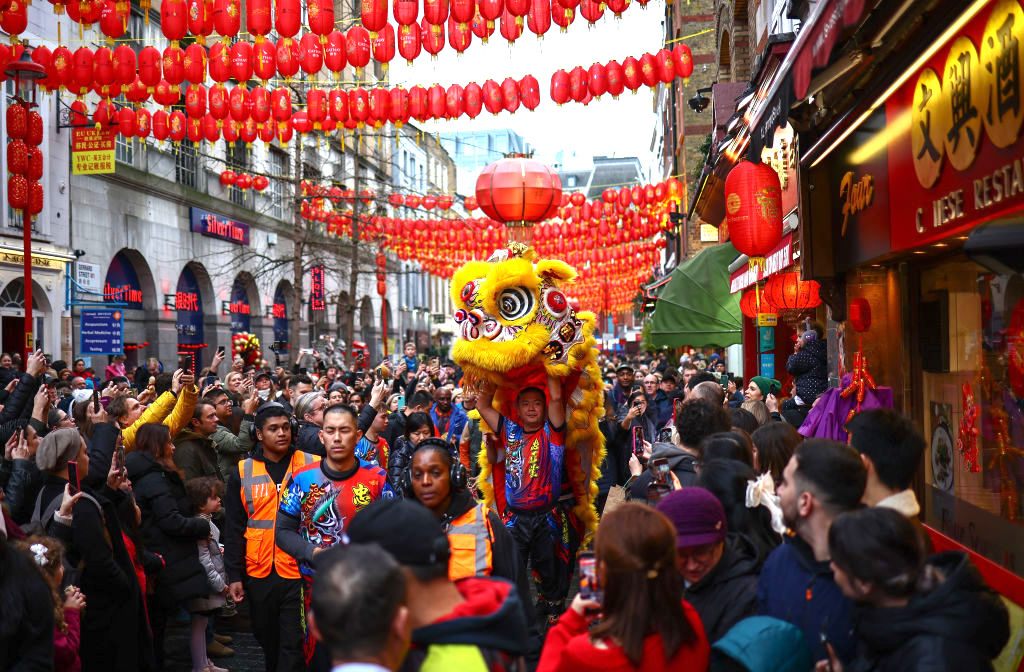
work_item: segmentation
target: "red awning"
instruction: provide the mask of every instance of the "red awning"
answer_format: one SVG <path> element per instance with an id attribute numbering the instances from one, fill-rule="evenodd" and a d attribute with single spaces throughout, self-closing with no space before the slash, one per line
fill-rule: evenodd
<path id="1" fill-rule="evenodd" d="M 752 112 L 750 119 L 750 153 L 760 158 L 761 150 L 766 144 L 770 146 L 776 127 L 786 124 L 792 103 L 806 96 L 814 70 L 828 66 L 832 50 L 844 29 L 859 22 L 864 9 L 865 0 L 821 0 L 815 8 L 795 39 L 776 75 L 772 86 L 768 93 Z"/>

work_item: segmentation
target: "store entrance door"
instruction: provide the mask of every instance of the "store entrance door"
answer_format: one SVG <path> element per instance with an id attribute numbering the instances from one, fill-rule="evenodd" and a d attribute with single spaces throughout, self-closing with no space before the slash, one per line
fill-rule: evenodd
<path id="1" fill-rule="evenodd" d="M 25 321 L 23 316 L 3 315 L 1 319 L 2 323 L 0 330 L 2 330 L 2 348 L 3 352 L 12 353 L 21 352 L 23 348 L 24 338 L 24 325 Z"/>

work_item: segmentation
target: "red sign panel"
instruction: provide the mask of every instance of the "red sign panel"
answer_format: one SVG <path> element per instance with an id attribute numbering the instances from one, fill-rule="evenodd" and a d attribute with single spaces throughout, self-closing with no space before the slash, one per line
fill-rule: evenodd
<path id="1" fill-rule="evenodd" d="M 313 310 L 325 310 L 324 266 L 318 265 L 311 268 L 311 306 Z"/>
<path id="2" fill-rule="evenodd" d="M 749 262 L 731 274 L 730 279 L 730 293 L 736 293 L 771 275 L 787 268 L 793 264 L 792 249 L 792 233 L 783 236 L 779 244 L 765 257 L 765 266 L 751 269 Z"/>
<path id="3" fill-rule="evenodd" d="M 1020 133 L 1024 112 L 1021 87 L 1024 79 L 1024 12 L 1018 0 L 1005 0 L 989 3 L 886 102 L 887 125 L 898 132 L 888 144 L 890 191 L 900 197 L 890 199 L 891 249 L 903 250 L 934 242 L 1024 205 L 1024 174 L 1022 170 Z"/>

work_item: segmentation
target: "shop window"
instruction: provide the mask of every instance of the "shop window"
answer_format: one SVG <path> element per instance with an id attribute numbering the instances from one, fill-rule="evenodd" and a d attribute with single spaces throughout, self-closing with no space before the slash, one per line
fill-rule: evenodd
<path id="1" fill-rule="evenodd" d="M 926 441 L 924 518 L 929 525 L 1020 575 L 1024 575 L 1024 537 L 1021 526 L 1024 516 L 1020 495 L 1024 481 L 1024 279 L 1020 274 L 1000 275 L 973 262 L 963 259 L 922 271 L 918 347 L 921 356 L 923 425 Z"/>
<path id="2" fill-rule="evenodd" d="M 195 144 L 186 138 L 179 143 L 175 153 L 175 171 L 176 181 L 185 186 L 196 189 L 196 174 L 197 154 Z"/>
<path id="3" fill-rule="evenodd" d="M 115 135 L 115 161 L 129 165 L 133 165 L 133 155 L 134 139 L 125 137 L 119 133 Z M 122 95 L 114 100 L 119 105 L 128 105 L 127 99 Z"/>
<path id="4" fill-rule="evenodd" d="M 233 143 L 227 144 L 226 153 L 226 163 L 229 169 L 237 173 L 243 173 L 247 172 L 249 164 L 248 150 L 243 140 L 237 140 Z M 246 192 L 233 186 L 228 187 L 229 200 L 236 205 L 245 206 Z"/>

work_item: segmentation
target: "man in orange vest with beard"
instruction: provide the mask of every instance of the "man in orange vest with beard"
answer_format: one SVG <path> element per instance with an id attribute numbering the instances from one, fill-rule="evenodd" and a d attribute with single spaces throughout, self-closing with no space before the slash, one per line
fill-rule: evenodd
<path id="1" fill-rule="evenodd" d="M 256 414 L 253 423 L 257 445 L 251 456 L 241 461 L 228 480 L 225 495 L 226 524 L 223 536 L 225 563 L 232 599 L 240 603 L 246 596 L 250 602 L 250 616 L 253 633 L 263 649 L 267 672 L 300 672 L 306 669 L 302 645 L 302 582 L 296 560 L 275 545 L 275 526 L 282 493 L 281 488 L 293 472 L 318 461 L 319 457 L 296 450 L 293 446 L 292 420 L 286 410 L 276 402 L 265 403 Z"/>

